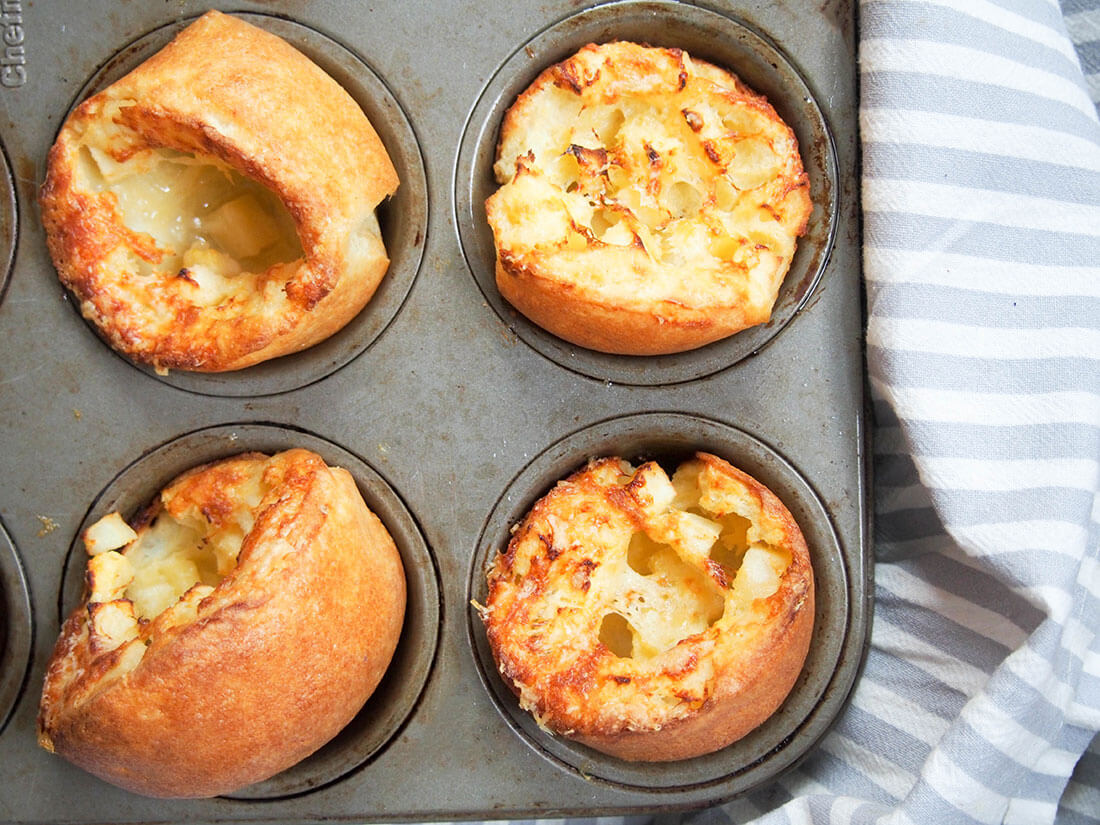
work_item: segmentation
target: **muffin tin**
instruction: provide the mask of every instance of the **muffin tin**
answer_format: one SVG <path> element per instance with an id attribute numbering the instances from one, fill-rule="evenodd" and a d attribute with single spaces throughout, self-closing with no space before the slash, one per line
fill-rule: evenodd
<path id="1" fill-rule="evenodd" d="M 29 791 L 0 797 L 0 819 L 9 822 L 341 822 L 595 815 L 676 810 L 720 803 L 770 780 L 812 750 L 842 709 L 856 679 L 869 630 L 871 598 L 859 257 L 854 9 L 847 3 L 616 2 L 580 7 L 569 0 L 516 4 L 402 2 L 305 4 L 282 0 L 216 4 L 286 38 L 332 74 L 362 105 L 390 152 L 403 184 L 379 214 L 392 265 L 379 293 L 353 323 L 319 347 L 234 374 L 159 376 L 114 354 L 83 321 L 60 285 L 47 255 L 35 200 L 49 146 L 69 108 L 149 56 L 209 3 L 133 4 L 103 0 L 43 5 L 13 0 L 0 17 L 6 36 L 0 76 L 3 158 L 0 171 L 0 471 L 0 784 Z M 368 705 L 330 745 L 280 776 L 217 799 L 164 801 L 133 797 L 38 749 L 33 728 L 44 670 L 63 617 L 79 599 L 84 562 L 79 533 L 112 508 L 131 514 L 181 469 L 248 449 L 275 450 L 296 444 L 348 469 L 397 542 L 409 579 L 408 619 L 392 667 Z M 817 580 L 817 622 L 808 664 L 784 707 L 757 731 L 717 754 L 662 766 L 622 763 L 544 733 L 521 711 L 495 671 L 472 602 L 484 592 L 483 569 L 531 502 L 592 455 L 609 454 L 673 462 L 699 448 L 718 453 L 768 484 L 796 515 L 809 539 Z M 528 323 L 499 299 L 492 284 L 492 249 L 483 209 L 499 121 L 511 100 L 540 70 L 586 43 L 616 38 L 673 46 L 730 68 L 770 99 L 799 137 L 816 207 L 771 322 L 695 352 L 645 359 L 603 355 L 571 347 Z"/>

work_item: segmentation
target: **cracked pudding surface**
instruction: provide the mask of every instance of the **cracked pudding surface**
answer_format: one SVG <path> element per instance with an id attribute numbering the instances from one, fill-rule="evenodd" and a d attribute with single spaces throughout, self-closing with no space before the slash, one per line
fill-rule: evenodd
<path id="1" fill-rule="evenodd" d="M 623 759 L 646 761 L 682 759 L 718 750 L 758 726 L 780 706 L 801 670 L 812 634 L 814 605 L 813 573 L 804 537 L 788 511 L 770 491 L 720 458 L 701 452 L 669 476 L 654 461 L 635 467 L 615 457 L 597 459 L 561 482 L 535 504 L 488 570 L 488 599 L 480 611 L 500 673 L 541 727 Z"/>
<path id="2" fill-rule="evenodd" d="M 509 109 L 502 125 L 494 173 L 500 187 L 485 203 L 497 253 L 496 280 L 502 296 L 530 320 L 569 342 L 608 353 L 641 355 L 664 354 L 697 348 L 769 319 L 779 289 L 812 210 L 809 187 L 794 134 L 767 101 L 726 70 L 692 58 L 684 51 L 619 42 L 586 46 L 570 58 L 545 70 Z"/>

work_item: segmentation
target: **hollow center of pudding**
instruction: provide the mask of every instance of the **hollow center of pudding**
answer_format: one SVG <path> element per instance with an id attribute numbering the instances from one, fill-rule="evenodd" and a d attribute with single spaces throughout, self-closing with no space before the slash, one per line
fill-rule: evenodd
<path id="1" fill-rule="evenodd" d="M 150 526 L 125 552 L 133 571 L 133 576 L 124 595 L 133 602 L 135 612 L 139 617 L 152 618 L 178 602 L 183 595 L 196 585 L 213 588 L 236 567 L 245 536 L 252 530 L 259 504 L 270 487 L 263 478 L 263 465 L 258 463 L 241 476 L 233 486 L 233 495 L 215 503 L 229 506 L 199 507 L 188 501 L 189 506 L 177 507 L 169 501 Z"/>
<path id="2" fill-rule="evenodd" d="M 125 597 L 133 602 L 135 613 L 139 618 L 154 618 L 176 602 L 196 584 L 214 587 L 234 568 L 243 538 L 249 525 L 237 522 L 209 535 L 198 525 L 161 513 L 153 524 L 126 554 L 133 568 L 133 577 L 125 592 Z"/>
<path id="3" fill-rule="evenodd" d="M 754 601 L 768 598 L 778 590 L 782 576 L 792 560 L 790 551 L 767 542 L 751 519 L 723 505 L 720 514 L 703 507 L 699 473 L 693 465 L 686 465 L 674 475 L 666 491 L 662 491 L 656 477 L 646 484 L 666 501 L 664 512 L 650 519 L 653 524 L 675 525 L 666 541 L 658 541 L 645 531 L 634 532 L 626 549 L 625 568 L 617 571 L 618 586 L 608 602 L 609 611 L 602 618 L 598 639 L 616 656 L 644 661 L 654 658 L 688 638 L 701 633 L 727 617 L 731 622 L 751 613 Z"/>
<path id="4" fill-rule="evenodd" d="M 725 596 L 704 571 L 684 560 L 673 546 L 655 541 L 642 531 L 632 535 L 625 558 L 630 572 L 624 571 L 624 591 L 613 601 L 618 610 L 604 616 L 599 632 L 600 641 L 620 658 L 650 659 L 673 647 L 684 639 L 702 632 L 722 618 L 725 610 Z"/>
<path id="5" fill-rule="evenodd" d="M 291 263 L 304 256 L 292 217 L 275 193 L 215 159 L 164 149 L 145 149 L 121 161 L 94 147 L 85 145 L 81 150 L 81 170 L 87 186 L 94 191 L 111 193 L 116 197 L 121 220 L 131 231 L 150 236 L 163 255 L 155 270 L 175 275 L 185 269 L 202 276 L 203 271 L 230 278 L 243 272 L 262 273 L 276 265 Z"/>
<path id="6" fill-rule="evenodd" d="M 99 605 L 95 627 L 116 641 L 136 634 L 136 620 L 155 618 L 170 608 L 188 602 L 191 608 L 236 568 L 245 537 L 252 530 L 261 502 L 271 486 L 264 479 L 262 463 L 258 462 L 233 476 L 222 490 L 207 484 L 217 495 L 204 495 L 192 488 L 199 482 L 185 480 L 179 488 L 170 488 L 163 493 L 160 510 L 147 527 L 136 534 L 115 513 L 103 519 L 87 531 L 84 539 L 92 556 L 88 567 L 89 604 Z M 89 542 L 89 536 L 106 537 L 102 547 Z"/>

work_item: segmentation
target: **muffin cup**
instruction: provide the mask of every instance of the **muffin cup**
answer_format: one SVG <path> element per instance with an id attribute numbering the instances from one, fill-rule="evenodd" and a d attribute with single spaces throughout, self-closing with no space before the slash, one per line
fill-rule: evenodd
<path id="1" fill-rule="evenodd" d="M 15 549 L 6 531 L 0 525 L 0 733 L 4 729 L 23 690 L 27 672 L 32 644 L 32 612 L 25 574 Z"/>
<path id="2" fill-rule="evenodd" d="M 134 364 L 135 368 L 168 385 L 203 395 L 251 398 L 294 390 L 323 379 L 366 351 L 396 318 L 411 289 L 421 262 L 427 233 L 428 201 L 424 162 L 410 122 L 386 83 L 354 52 L 327 36 L 303 24 L 273 16 L 255 13 L 234 15 L 280 37 L 307 56 L 349 93 L 366 115 L 385 146 L 401 181 L 396 194 L 379 205 L 377 213 L 390 264 L 377 290 L 362 311 L 334 335 L 305 350 L 227 373 L 206 373 L 172 370 L 162 376 L 149 366 Z M 73 107 L 103 89 L 155 54 L 195 18 L 191 18 L 150 31 L 118 51 L 90 78 L 73 101 Z"/>
<path id="3" fill-rule="evenodd" d="M 454 186 L 455 221 L 466 262 L 486 301 L 507 329 L 551 361 L 588 377 L 630 385 L 651 386 L 695 380 L 725 369 L 760 351 L 796 317 L 825 273 L 836 231 L 838 200 L 837 164 L 831 131 L 804 78 L 776 44 L 739 20 L 695 6 L 658 2 L 612 2 L 575 14 L 540 32 L 511 54 L 485 86 L 466 123 L 456 162 Z M 695 350 L 669 355 L 641 357 L 612 355 L 575 346 L 536 326 L 503 300 L 495 284 L 495 245 L 486 217 L 485 201 L 498 187 L 493 175 L 500 126 L 506 111 L 542 70 L 567 57 L 588 43 L 627 40 L 654 46 L 682 48 L 692 56 L 730 70 L 755 91 L 764 95 L 796 135 L 809 181 L 814 209 L 779 292 L 770 321 Z"/>
<path id="4" fill-rule="evenodd" d="M 221 425 L 189 433 L 153 449 L 122 470 L 97 497 L 69 547 L 58 602 L 59 625 L 80 601 L 87 559 L 81 536 L 84 529 L 106 514 L 117 511 L 126 519 L 142 509 L 167 483 L 188 468 L 244 452 L 255 451 L 270 454 L 293 447 L 302 447 L 317 453 L 328 465 L 341 467 L 352 474 L 369 509 L 381 520 L 396 543 L 405 570 L 407 593 L 405 621 L 397 649 L 383 679 L 364 707 L 340 733 L 308 758 L 273 777 L 226 795 L 239 800 L 268 800 L 297 795 L 326 786 L 356 770 L 380 753 L 413 713 L 434 662 L 439 630 L 440 591 L 435 563 L 414 518 L 395 491 L 372 467 L 342 447 L 303 431 L 266 424 Z"/>
<path id="5" fill-rule="evenodd" d="M 18 204 L 15 195 L 13 179 L 7 153 L 2 144 L 0 144 L 0 301 L 4 299 L 13 264 L 17 242 L 17 229 L 19 222 Z"/>
<path id="6" fill-rule="evenodd" d="M 610 757 L 542 729 L 520 704 L 498 673 L 483 627 L 475 609 L 467 614 L 470 642 L 483 682 L 510 728 L 552 764 L 590 780 L 655 792 L 672 792 L 722 781 L 735 792 L 772 776 L 804 755 L 824 732 L 829 706 L 837 701 L 831 686 L 842 683 L 859 661 L 845 651 L 845 639 L 855 598 L 844 549 L 820 498 L 799 471 L 775 450 L 749 433 L 711 419 L 677 413 L 643 413 L 610 419 L 589 426 L 546 448 L 507 485 L 484 525 L 469 572 L 468 587 L 470 604 L 484 604 L 487 598 L 486 573 L 494 555 L 506 548 L 514 525 L 520 522 L 537 499 L 592 457 L 617 456 L 634 463 L 655 460 L 669 472 L 697 451 L 713 453 L 761 482 L 783 501 L 799 525 L 809 546 L 816 587 L 816 615 L 810 651 L 797 682 L 777 712 L 752 732 L 719 752 L 671 763 L 628 762 Z"/>

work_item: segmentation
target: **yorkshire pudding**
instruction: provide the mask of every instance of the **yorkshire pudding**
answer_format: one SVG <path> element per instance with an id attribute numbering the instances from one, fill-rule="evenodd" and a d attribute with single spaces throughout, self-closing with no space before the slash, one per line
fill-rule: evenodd
<path id="1" fill-rule="evenodd" d="M 131 526 L 115 513 L 93 524 L 83 537 L 90 556 L 83 601 L 65 621 L 47 669 L 38 717 L 38 743 L 98 777 L 139 794 L 161 797 L 205 797 L 226 793 L 269 777 L 297 763 L 335 736 L 360 710 L 387 670 L 401 633 L 407 596 L 401 558 L 387 530 L 364 502 L 352 477 L 308 450 L 294 449 L 270 457 L 252 452 L 193 469 L 170 483 Z"/>
<path id="2" fill-rule="evenodd" d="M 496 282 L 502 296 L 531 321 L 571 343 L 610 354 L 655 355 L 691 350 L 768 320 L 812 208 L 807 180 L 794 134 L 768 102 L 727 71 L 691 57 L 681 50 L 616 42 L 587 46 L 568 59 L 543 71 L 508 110 L 501 129 L 494 175 L 501 186 L 485 203 L 496 246 Z"/>
<path id="3" fill-rule="evenodd" d="M 632 761 L 680 760 L 713 752 L 744 736 L 771 716 L 790 692 L 805 662 L 813 627 L 814 581 L 807 544 L 790 513 L 769 489 L 720 458 L 701 452 L 669 476 L 653 461 L 636 468 L 618 458 L 598 458 L 560 483 L 535 504 L 488 570 L 488 598 L 480 611 L 500 674 L 541 727 L 610 755 Z"/>
<path id="4" fill-rule="evenodd" d="M 117 82 L 78 105 L 65 122 L 49 155 L 39 200 L 48 246 L 61 280 L 77 300 L 82 313 L 116 351 L 162 372 L 171 369 L 211 372 L 235 370 L 315 345 L 344 327 L 372 297 L 389 264 L 374 210 L 398 188 L 397 174 L 377 134 L 356 102 L 325 72 L 282 39 L 234 17 L 211 11 L 183 30 L 170 44 Z"/>

